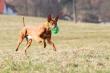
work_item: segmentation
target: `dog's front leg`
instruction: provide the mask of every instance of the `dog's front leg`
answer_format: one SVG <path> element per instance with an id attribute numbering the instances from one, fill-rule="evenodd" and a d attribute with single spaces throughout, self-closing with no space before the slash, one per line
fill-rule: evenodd
<path id="1" fill-rule="evenodd" d="M 53 46 L 53 50 L 56 51 L 56 48 L 54 44 L 51 40 L 52 39 L 47 39 L 48 44 L 52 45 Z"/>
<path id="2" fill-rule="evenodd" d="M 37 38 L 39 43 L 43 43 L 44 44 L 44 48 L 46 48 L 46 43 L 45 39 L 44 39 L 40 37 Z"/>
<path id="3" fill-rule="evenodd" d="M 44 39 L 44 49 L 46 46 L 46 41 Z"/>
<path id="4" fill-rule="evenodd" d="M 36 39 L 35 40 L 39 43 L 43 43 L 44 44 L 44 48 L 46 48 L 46 43 L 45 39 L 44 39 L 40 37 L 36 37 Z"/>

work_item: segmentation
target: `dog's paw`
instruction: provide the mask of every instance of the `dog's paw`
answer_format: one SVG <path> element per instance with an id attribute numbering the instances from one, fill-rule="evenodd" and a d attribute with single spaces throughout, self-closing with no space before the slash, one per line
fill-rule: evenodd
<path id="1" fill-rule="evenodd" d="M 18 49 L 14 50 L 17 51 L 18 51 Z"/>

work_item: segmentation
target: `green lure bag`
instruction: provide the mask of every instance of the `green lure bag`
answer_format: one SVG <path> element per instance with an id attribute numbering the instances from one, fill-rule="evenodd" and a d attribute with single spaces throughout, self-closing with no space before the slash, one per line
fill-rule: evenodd
<path id="1" fill-rule="evenodd" d="M 59 32 L 59 28 L 60 27 L 56 26 L 55 27 L 51 29 L 52 34 L 57 34 Z"/>

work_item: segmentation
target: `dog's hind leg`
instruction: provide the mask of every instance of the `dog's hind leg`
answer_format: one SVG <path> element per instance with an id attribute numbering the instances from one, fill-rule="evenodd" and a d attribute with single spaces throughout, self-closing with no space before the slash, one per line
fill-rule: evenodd
<path id="1" fill-rule="evenodd" d="M 25 37 L 21 37 L 21 35 L 18 40 L 18 43 L 16 47 L 16 51 L 18 51 L 18 49 L 24 38 Z"/>
<path id="2" fill-rule="evenodd" d="M 27 49 L 28 48 L 29 48 L 32 42 L 32 39 L 29 39 L 26 46 L 25 45 L 24 51 L 25 49 L 25 55 L 27 52 L 26 53 Z"/>
<path id="3" fill-rule="evenodd" d="M 17 52 L 20 45 L 24 39 L 26 34 L 26 31 L 24 30 L 23 29 L 20 33 L 18 40 L 17 47 L 16 45 L 16 50 Z"/>
<path id="4" fill-rule="evenodd" d="M 28 39 L 29 41 L 28 36 L 25 36 L 26 42 L 26 46 L 28 43 Z"/>

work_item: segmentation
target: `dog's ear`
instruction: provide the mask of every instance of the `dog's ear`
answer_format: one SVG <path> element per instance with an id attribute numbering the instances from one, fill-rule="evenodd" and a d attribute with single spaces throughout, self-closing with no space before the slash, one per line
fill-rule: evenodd
<path id="1" fill-rule="evenodd" d="M 52 21 L 50 20 L 52 19 L 50 13 L 48 16 L 48 22 Z"/>
<path id="2" fill-rule="evenodd" d="M 59 15 L 55 18 L 56 23 L 58 21 Z"/>

